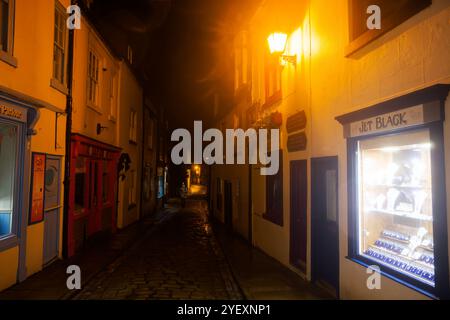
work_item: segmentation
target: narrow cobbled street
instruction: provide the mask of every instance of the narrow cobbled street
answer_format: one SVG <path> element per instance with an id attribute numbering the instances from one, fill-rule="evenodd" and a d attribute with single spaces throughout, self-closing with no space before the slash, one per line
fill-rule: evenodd
<path id="1" fill-rule="evenodd" d="M 206 203 L 199 201 L 189 201 L 185 209 L 176 210 L 168 215 L 158 228 L 137 242 L 127 253 L 120 257 L 105 270 L 95 277 L 74 299 L 239 299 L 243 298 L 232 275 L 222 252 L 212 233 L 211 227 L 207 220 Z"/>

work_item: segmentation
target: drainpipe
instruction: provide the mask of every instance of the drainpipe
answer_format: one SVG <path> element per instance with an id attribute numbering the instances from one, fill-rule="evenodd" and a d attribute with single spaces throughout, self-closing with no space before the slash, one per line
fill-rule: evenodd
<path id="1" fill-rule="evenodd" d="M 70 165 L 71 161 L 71 142 L 72 120 L 72 108 L 73 98 L 72 94 L 73 80 L 74 42 L 74 30 L 70 29 L 69 31 L 68 48 L 67 78 L 68 93 L 66 100 L 66 123 L 65 146 L 66 150 L 65 159 L 64 186 L 64 198 L 63 221 L 63 257 L 68 258 L 68 245 L 69 241 L 68 236 L 69 201 L 70 195 L 70 173 L 71 169 Z M 77 4 L 77 0 L 72 0 L 71 2 L 72 6 Z"/>

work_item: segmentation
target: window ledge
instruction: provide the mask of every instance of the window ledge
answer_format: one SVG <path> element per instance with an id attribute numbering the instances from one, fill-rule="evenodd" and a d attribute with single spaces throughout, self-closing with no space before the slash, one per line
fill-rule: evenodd
<path id="1" fill-rule="evenodd" d="M 109 115 L 108 118 L 108 120 L 114 123 L 118 122 L 117 121 L 116 117 L 111 115 Z"/>
<path id="2" fill-rule="evenodd" d="M 5 51 L 0 50 L 0 60 L 6 63 L 15 68 L 19 67 L 18 66 L 18 60 L 14 56 L 9 53 Z"/>
<path id="3" fill-rule="evenodd" d="M 58 91 L 67 96 L 68 94 L 68 88 L 58 80 L 54 78 L 53 77 L 50 81 L 50 86 L 54 89 Z"/>
<path id="4" fill-rule="evenodd" d="M 100 115 L 103 115 L 103 113 L 100 109 L 99 107 L 95 106 L 91 105 L 93 104 L 88 103 L 87 106 L 88 108 L 97 113 Z"/>
<path id="5" fill-rule="evenodd" d="M 2 252 L 8 250 L 17 246 L 18 244 L 18 240 L 16 235 L 10 235 L 0 238 L 0 252 Z"/>

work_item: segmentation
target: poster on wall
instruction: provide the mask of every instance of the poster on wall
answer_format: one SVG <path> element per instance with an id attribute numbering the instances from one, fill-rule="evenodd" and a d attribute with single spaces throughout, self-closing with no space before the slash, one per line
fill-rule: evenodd
<path id="1" fill-rule="evenodd" d="M 44 154 L 33 153 L 32 160 L 32 171 L 31 192 L 30 211 L 29 220 L 29 224 L 34 224 L 43 221 L 44 217 L 44 193 L 45 173 L 46 155 Z"/>

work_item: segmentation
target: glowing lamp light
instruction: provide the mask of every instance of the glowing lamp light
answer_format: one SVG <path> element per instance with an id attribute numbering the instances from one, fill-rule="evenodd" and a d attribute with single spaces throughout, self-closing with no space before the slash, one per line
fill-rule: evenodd
<path id="1" fill-rule="evenodd" d="M 270 53 L 279 55 L 283 59 L 279 61 L 284 65 L 285 61 L 291 63 L 295 66 L 297 58 L 296 55 L 285 55 L 284 53 L 286 49 L 287 38 L 288 36 L 284 33 L 277 32 L 270 34 L 268 38 L 267 39 L 269 46 Z"/>
<path id="2" fill-rule="evenodd" d="M 287 39 L 287 34 L 283 33 L 276 32 L 269 35 L 268 40 L 269 47 L 271 55 L 276 53 L 280 54 L 284 53 L 286 45 Z"/>

